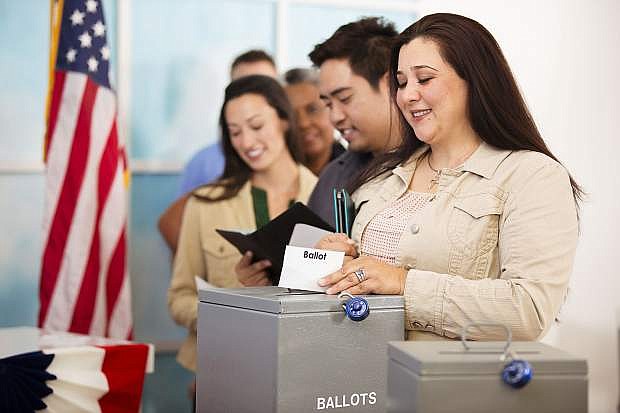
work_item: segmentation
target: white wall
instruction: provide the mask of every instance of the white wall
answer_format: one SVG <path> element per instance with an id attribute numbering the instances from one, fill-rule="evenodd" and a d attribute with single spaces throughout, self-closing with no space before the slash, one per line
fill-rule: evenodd
<path id="1" fill-rule="evenodd" d="M 618 222 L 620 179 L 620 141 L 617 136 L 620 129 L 620 2 L 613 0 L 600 1 L 558 0 L 547 1 L 521 0 L 511 2 L 475 0 L 462 1 L 448 0 L 422 0 L 419 4 L 423 15 L 435 12 L 453 12 L 475 18 L 494 34 L 511 65 L 537 123 L 552 150 L 589 194 L 587 202 L 583 204 L 581 226 L 582 230 L 568 300 L 562 311 L 560 324 L 549 333 L 543 341 L 587 358 L 589 366 L 589 404 L 591 413 L 607 413 L 616 411 L 618 403 L 619 371 L 618 329 L 620 325 L 620 275 L 618 263 L 620 239 Z"/>

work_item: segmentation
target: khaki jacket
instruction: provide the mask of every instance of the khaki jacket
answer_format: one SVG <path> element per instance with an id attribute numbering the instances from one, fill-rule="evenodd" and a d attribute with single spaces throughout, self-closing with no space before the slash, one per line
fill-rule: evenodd
<path id="1" fill-rule="evenodd" d="M 255 230 L 256 226 L 250 182 L 247 182 L 235 197 L 217 202 L 206 202 L 190 197 L 185 207 L 178 248 L 174 259 L 172 280 L 168 292 L 168 306 L 172 317 L 177 323 L 186 327 L 189 332 L 187 339 L 180 348 L 177 359 L 181 365 L 195 372 L 196 363 L 197 291 L 194 276 L 200 276 L 217 287 L 230 288 L 242 287 L 234 272 L 234 267 L 242 256 L 235 247 L 214 231 L 216 228 L 227 229 Z M 318 179 L 306 168 L 300 165 L 298 201 L 306 203 Z M 202 195 L 209 194 L 214 195 L 218 188 L 207 187 L 199 190 Z"/>
<path id="2" fill-rule="evenodd" d="M 460 335 L 463 327 L 470 322 L 502 323 L 510 327 L 515 340 L 535 340 L 541 338 L 552 324 L 566 296 L 576 248 L 578 233 L 576 209 L 568 174 L 564 167 L 550 158 L 537 152 L 499 150 L 483 142 L 460 170 L 441 169 L 437 193 L 428 205 L 408 223 L 399 243 L 397 262 L 408 270 L 404 293 L 408 339 L 427 339 L 454 338 Z M 408 162 L 362 187 L 352 196 L 359 211 L 352 228 L 352 238 L 359 243 L 363 231 L 374 216 L 405 193 L 411 180 L 418 158 L 426 151 L 427 147 L 417 151 Z M 501 329 L 489 326 L 470 328 L 468 337 L 480 340 L 503 340 L 505 335 Z"/>

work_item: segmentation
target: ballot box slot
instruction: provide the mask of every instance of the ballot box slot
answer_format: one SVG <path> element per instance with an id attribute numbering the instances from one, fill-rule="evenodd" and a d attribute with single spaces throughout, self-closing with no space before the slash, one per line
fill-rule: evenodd
<path id="1" fill-rule="evenodd" d="M 298 296 L 303 296 L 314 295 L 325 294 L 321 292 L 308 291 L 304 290 L 288 289 L 289 290 L 281 293 L 274 294 L 276 295 L 274 296 L 289 296 L 293 295 Z"/>
<path id="2" fill-rule="evenodd" d="M 504 353 L 503 351 L 495 349 L 472 349 L 468 350 L 464 350 L 444 351 L 439 351 L 439 354 L 446 355 L 479 355 L 483 354 L 496 355 L 494 354 L 500 355 Z M 540 351 L 519 351 L 519 354 L 529 355 L 536 354 L 540 354 Z"/>
<path id="3" fill-rule="evenodd" d="M 199 302 L 238 308 L 243 308 L 275 314 L 335 313 L 343 312 L 341 300 L 337 296 L 316 292 L 276 287 L 247 287 L 238 289 L 227 289 L 199 290 Z M 373 312 L 387 310 L 392 311 L 403 309 L 403 296 L 390 296 L 372 295 L 364 296 Z"/>

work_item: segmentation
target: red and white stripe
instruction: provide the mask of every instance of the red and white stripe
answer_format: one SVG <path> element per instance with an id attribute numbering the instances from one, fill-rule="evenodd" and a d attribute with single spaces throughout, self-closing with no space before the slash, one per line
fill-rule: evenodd
<path id="1" fill-rule="evenodd" d="M 81 73 L 56 71 L 51 100 L 48 134 L 46 169 L 46 204 L 43 226 L 45 244 L 43 253 L 40 292 L 39 326 L 50 331 L 65 331 L 129 339 L 132 332 L 128 275 L 126 269 L 126 238 L 127 204 L 126 199 L 124 149 L 119 143 L 116 125 L 116 97 L 110 89 L 100 86 Z"/>
<path id="2" fill-rule="evenodd" d="M 129 343 L 121 345 L 87 346 L 59 348 L 43 350 L 44 353 L 55 355 L 46 372 L 56 375 L 56 380 L 48 380 L 46 384 L 53 392 L 42 400 L 47 406 L 43 413 L 87 412 L 116 413 L 139 412 L 145 373 L 153 372 L 153 349 L 150 345 Z"/>

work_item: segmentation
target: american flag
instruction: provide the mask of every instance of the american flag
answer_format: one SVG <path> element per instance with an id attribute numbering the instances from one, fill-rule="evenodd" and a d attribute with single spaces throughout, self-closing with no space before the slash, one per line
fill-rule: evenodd
<path id="1" fill-rule="evenodd" d="M 116 97 L 109 80 L 110 52 L 101 0 L 52 0 L 51 32 L 50 83 L 48 97 L 47 128 L 44 145 L 45 157 L 46 197 L 43 225 L 44 246 L 41 266 L 39 326 L 48 331 L 69 331 L 78 333 L 119 338 L 131 338 L 132 330 L 129 279 L 126 267 L 127 180 L 128 175 L 124 145 L 119 141 L 116 123 Z"/>

